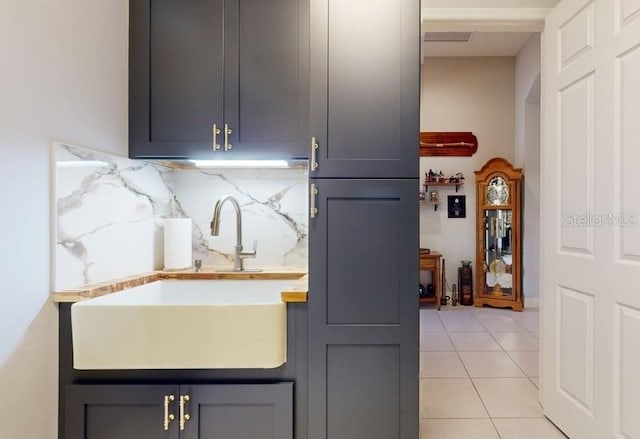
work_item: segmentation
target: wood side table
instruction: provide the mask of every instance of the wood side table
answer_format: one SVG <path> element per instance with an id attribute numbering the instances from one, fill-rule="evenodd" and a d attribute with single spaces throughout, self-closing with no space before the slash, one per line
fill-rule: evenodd
<path id="1" fill-rule="evenodd" d="M 432 282 L 434 287 L 435 295 L 431 297 L 423 297 L 419 299 L 420 306 L 421 305 L 435 302 L 437 310 L 440 310 L 440 300 L 442 292 L 441 289 L 441 263 L 442 253 L 433 250 L 427 254 L 421 252 L 419 255 L 419 271 L 432 271 Z"/>

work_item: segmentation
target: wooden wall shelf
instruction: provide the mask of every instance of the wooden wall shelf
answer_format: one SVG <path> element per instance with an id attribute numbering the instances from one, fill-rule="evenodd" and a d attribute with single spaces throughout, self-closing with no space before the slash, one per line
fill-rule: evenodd
<path id="1" fill-rule="evenodd" d="M 420 156 L 471 156 L 477 151 L 478 143 L 476 136 L 471 132 L 420 132 L 419 139 L 420 145 L 419 152 Z"/>
<path id="2" fill-rule="evenodd" d="M 425 182 L 424 186 L 425 188 L 425 194 L 428 190 L 429 185 L 430 186 L 443 187 L 455 187 L 456 194 L 458 192 L 459 188 L 463 186 L 464 184 L 463 182 L 455 183 L 445 183 L 429 182 Z"/>
<path id="3" fill-rule="evenodd" d="M 434 211 L 437 211 L 438 207 L 440 204 L 440 202 L 421 201 L 420 201 L 420 204 L 423 205 L 430 206 L 434 206 Z"/>

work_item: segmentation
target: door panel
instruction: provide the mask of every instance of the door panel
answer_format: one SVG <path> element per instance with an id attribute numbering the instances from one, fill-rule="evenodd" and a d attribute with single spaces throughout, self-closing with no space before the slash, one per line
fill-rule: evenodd
<path id="1" fill-rule="evenodd" d="M 560 138 L 559 151 L 561 163 L 567 165 L 563 166 L 560 178 L 561 201 L 565 214 L 570 217 L 570 221 L 562 224 L 561 241 L 561 251 L 569 253 L 577 253 L 593 257 L 594 230 L 590 228 L 576 227 L 581 218 L 579 214 L 593 211 L 595 202 L 594 183 L 594 152 L 595 118 L 594 111 L 595 75 L 592 73 L 572 83 L 560 91 L 559 96 L 560 104 Z"/>
<path id="2" fill-rule="evenodd" d="M 593 416 L 594 376 L 594 320 L 594 297 L 590 293 L 559 287 L 558 292 L 559 301 L 558 308 L 561 323 L 558 328 L 557 338 L 559 339 L 558 348 L 558 389 L 577 406 L 581 407 L 589 416 Z"/>
<path id="3" fill-rule="evenodd" d="M 418 279 L 418 203 L 415 197 L 417 180 L 327 180 L 312 180 L 318 189 L 317 200 L 318 215 L 310 221 L 310 266 L 314 267 L 309 276 L 309 439 L 336 439 L 363 437 L 378 439 L 416 439 L 418 435 L 418 381 L 418 304 L 416 290 Z"/>
<path id="4" fill-rule="evenodd" d="M 392 224 L 399 224 L 402 213 L 398 208 L 398 200 L 391 198 L 358 199 L 346 198 L 337 198 L 326 201 L 329 212 L 327 229 L 333 231 L 328 237 L 327 271 L 332 275 L 328 277 L 327 300 L 327 323 L 331 325 L 350 324 L 400 324 L 400 295 L 389 293 L 397 289 L 401 268 L 398 260 L 387 256 L 400 254 L 401 250 L 400 230 Z M 343 282 L 348 278 L 359 280 L 357 285 Z M 366 246 L 353 243 L 366 242 Z M 384 251 L 372 251 L 372 249 L 384 249 Z"/>
<path id="5" fill-rule="evenodd" d="M 233 131 L 229 139 L 233 146 L 228 152 L 220 151 L 216 155 L 222 158 L 248 157 L 253 158 L 271 158 L 307 157 L 309 152 L 308 121 L 308 78 L 309 74 L 308 47 L 309 32 L 308 3 L 301 0 L 225 0 L 225 121 Z"/>
<path id="6" fill-rule="evenodd" d="M 399 345 L 328 345 L 327 353 L 327 438 L 335 439 L 350 438 L 387 439 L 397 437 L 400 431 L 399 418 L 400 407 L 399 392 L 401 373 L 401 351 Z"/>
<path id="7" fill-rule="evenodd" d="M 318 142 L 318 169 L 312 172 L 313 177 L 347 177 L 416 178 L 418 171 L 419 83 L 419 2 L 414 0 L 311 0 L 312 39 L 311 46 L 311 114 L 310 133 Z"/>
<path id="8" fill-rule="evenodd" d="M 247 384 L 235 385 L 182 385 L 180 389 L 182 395 L 190 395 L 185 409 L 190 416 L 180 439 L 215 439 L 222 438 L 245 439 L 293 439 L 293 383 L 279 383 L 256 385 Z"/>
<path id="9" fill-rule="evenodd" d="M 636 212 L 635 218 L 627 218 L 630 227 L 623 227 L 616 230 L 617 257 L 628 262 L 640 262 L 640 228 L 636 226 L 640 221 L 637 189 L 640 185 L 640 148 L 638 148 L 638 136 L 636 128 L 637 119 L 640 112 L 640 59 L 640 46 L 635 47 L 616 59 L 615 121 L 618 138 L 617 149 L 620 153 L 616 158 L 614 178 L 620 212 Z"/>
<path id="10" fill-rule="evenodd" d="M 178 430 L 172 421 L 168 426 L 168 430 L 164 430 L 164 396 L 173 395 L 177 398 L 178 386 L 152 385 L 72 385 L 67 387 L 65 410 L 65 439 L 178 439 Z M 169 406 L 169 413 L 177 417 L 175 400 Z"/>
<path id="11" fill-rule="evenodd" d="M 640 164 L 640 139 L 634 131 L 640 106 L 640 89 L 637 79 L 640 75 L 640 4 L 635 0 L 563 0 L 547 17 L 543 40 L 543 89 L 542 102 L 543 128 L 541 193 L 545 194 L 541 207 L 542 232 L 546 235 L 541 244 L 542 345 L 541 358 L 541 393 L 545 414 L 569 436 L 584 439 L 640 437 L 640 423 L 637 419 L 637 408 L 640 404 L 640 381 L 635 377 L 640 363 L 640 350 L 629 347 L 640 343 L 640 296 L 634 286 L 640 273 L 640 199 L 637 169 Z"/>
<path id="12" fill-rule="evenodd" d="M 638 374 L 640 367 L 640 357 L 637 353 L 638 346 L 640 346 L 640 309 L 616 304 L 614 336 L 613 340 L 614 352 L 614 418 L 615 432 L 619 437 L 632 438 L 640 437 L 640 418 L 637 414 L 638 395 L 637 391 L 640 387 L 640 378 Z"/>
<path id="13" fill-rule="evenodd" d="M 131 157 L 177 158 L 206 156 L 212 152 L 212 125 L 223 123 L 223 70 L 222 0 L 199 0 L 185 1 L 163 0 L 131 1 L 130 8 L 130 101 L 129 113 Z"/>

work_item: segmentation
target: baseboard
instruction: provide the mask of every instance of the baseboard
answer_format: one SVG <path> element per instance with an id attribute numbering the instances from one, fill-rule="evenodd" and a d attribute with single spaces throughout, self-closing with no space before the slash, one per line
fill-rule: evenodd
<path id="1" fill-rule="evenodd" d="M 540 301 L 539 297 L 532 297 L 528 298 L 526 297 L 525 296 L 524 301 L 525 308 L 539 308 Z"/>

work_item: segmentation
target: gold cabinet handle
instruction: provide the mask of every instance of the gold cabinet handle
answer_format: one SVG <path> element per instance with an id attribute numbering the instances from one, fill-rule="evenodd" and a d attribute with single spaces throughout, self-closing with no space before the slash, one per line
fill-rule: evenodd
<path id="1" fill-rule="evenodd" d="M 175 416 L 174 415 L 169 413 L 169 407 L 171 402 L 175 399 L 174 395 L 164 395 L 164 404 L 163 402 L 164 410 L 164 419 L 163 423 L 164 431 L 168 431 L 169 429 L 170 422 L 174 420 Z"/>
<path id="2" fill-rule="evenodd" d="M 226 152 L 232 148 L 232 144 L 229 143 L 229 136 L 232 132 L 232 130 L 227 123 L 224 126 L 224 148 Z"/>
<path id="3" fill-rule="evenodd" d="M 316 171 L 319 165 L 318 166 L 317 157 L 317 150 L 319 149 L 319 145 L 318 144 L 315 135 L 311 140 L 311 162 L 310 167 L 311 171 Z"/>
<path id="4" fill-rule="evenodd" d="M 190 415 L 186 413 L 185 412 L 185 408 L 186 402 L 190 400 L 190 396 L 188 395 L 181 395 L 180 397 L 179 406 L 180 414 L 179 427 L 181 431 L 185 429 L 185 425 L 188 420 L 190 420 Z"/>
<path id="5" fill-rule="evenodd" d="M 213 138 L 212 147 L 213 151 L 215 151 L 219 150 L 221 146 L 217 141 L 217 135 L 220 134 L 220 130 L 217 126 L 216 124 L 213 124 L 212 130 Z"/>
<path id="6" fill-rule="evenodd" d="M 310 196 L 310 216 L 312 219 L 316 217 L 318 210 L 316 206 L 316 197 L 318 193 L 318 190 L 316 185 L 312 183 L 311 185 Z"/>

